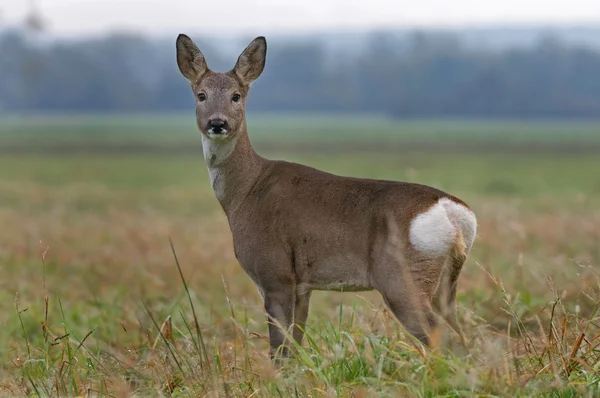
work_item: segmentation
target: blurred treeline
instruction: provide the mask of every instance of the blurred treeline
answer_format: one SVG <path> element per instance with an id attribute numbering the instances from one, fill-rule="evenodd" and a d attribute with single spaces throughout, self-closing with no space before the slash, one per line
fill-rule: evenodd
<path id="1" fill-rule="evenodd" d="M 455 35 L 414 32 L 403 36 L 382 33 L 371 35 L 361 46 L 345 45 L 333 51 L 316 39 L 270 41 L 266 72 L 254 85 L 249 107 L 261 111 L 359 112 L 380 113 L 401 117 L 456 116 L 493 117 L 600 117 L 600 50 L 546 37 L 529 46 L 497 49 L 467 46 Z M 27 111 L 147 111 L 191 109 L 194 100 L 187 83 L 176 69 L 174 41 L 127 34 L 119 34 L 82 40 L 39 41 L 17 31 L 0 33 L 0 112 Z M 206 56 L 210 67 L 222 71 L 232 68 L 238 54 L 250 40 L 240 40 L 233 50 L 226 51 L 213 43 L 193 37 Z"/>

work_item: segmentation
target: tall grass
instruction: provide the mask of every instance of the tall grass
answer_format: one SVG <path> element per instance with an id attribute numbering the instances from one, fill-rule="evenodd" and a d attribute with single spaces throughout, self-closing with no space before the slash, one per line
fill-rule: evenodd
<path id="1" fill-rule="evenodd" d="M 599 299 L 600 222 L 597 157 L 443 155 L 398 156 L 341 154 L 306 157 L 289 153 L 285 157 L 341 174 L 411 180 L 438 186 L 468 200 L 479 217 L 478 237 L 459 280 L 459 319 L 470 342 L 469 350 L 463 349 L 455 334 L 443 326 L 440 348 L 428 350 L 406 334 L 376 293 L 314 293 L 304 343 L 285 368 L 277 370 L 269 361 L 266 320 L 258 292 L 236 262 L 226 219 L 217 206 L 201 158 L 181 158 L 98 156 L 56 157 L 0 157 L 0 323 L 0 396 L 383 396 L 514 396 L 591 397 L 599 395 L 600 365 Z"/>
<path id="2" fill-rule="evenodd" d="M 600 302 L 600 276 L 585 281 L 589 288 L 581 294 L 594 305 L 585 315 L 577 305 L 574 311 L 568 310 L 553 280 L 548 278 L 548 289 L 554 300 L 541 307 L 527 307 L 518 295 L 507 290 L 501 278 L 481 266 L 479 268 L 493 283 L 504 304 L 501 309 L 510 317 L 506 329 L 500 331 L 484 319 L 462 307 L 461 319 L 472 342 L 468 353 L 449 338 L 444 346 L 432 351 L 418 344 L 385 309 L 376 309 L 372 320 L 383 323 L 385 332 L 380 335 L 371 332 L 367 323 L 355 321 L 362 315 L 340 303 L 337 319 L 323 320 L 306 328 L 305 345 L 296 347 L 297 354 L 281 369 L 273 367 L 265 352 L 264 344 L 256 344 L 266 339 L 250 331 L 248 315 L 238 308 L 233 297 L 225 296 L 230 305 L 228 320 L 234 332 L 231 339 L 210 331 L 214 326 L 200 319 L 194 308 L 196 301 L 173 249 L 174 260 L 189 307 L 180 302 L 181 297 L 158 309 L 142 302 L 152 326 L 136 331 L 139 344 L 128 347 L 126 351 L 115 352 L 112 342 L 87 343 L 94 330 L 84 334 L 73 333 L 66 313 L 70 311 L 58 297 L 47 296 L 45 287 L 41 286 L 36 314 L 44 314 L 40 319 L 15 302 L 15 316 L 19 319 L 23 332 L 21 344 L 26 350 L 26 357 L 10 355 L 16 378 L 4 387 L 7 393 L 40 396 L 123 396 L 129 395 L 182 396 L 364 396 L 368 395 L 425 397 L 434 396 L 597 396 L 600 392 L 600 331 L 597 321 Z M 49 323 L 48 307 L 59 312 L 58 322 Z M 26 322 L 40 325 L 37 329 L 26 331 Z"/>

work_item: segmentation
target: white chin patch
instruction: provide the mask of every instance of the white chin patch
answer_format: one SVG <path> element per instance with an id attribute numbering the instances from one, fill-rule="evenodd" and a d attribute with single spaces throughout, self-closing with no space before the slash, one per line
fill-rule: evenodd
<path id="1" fill-rule="evenodd" d="M 220 133 L 215 133 L 213 129 L 209 129 L 207 132 L 210 139 L 215 140 L 222 140 L 226 138 L 227 138 L 228 130 L 223 129 Z"/>

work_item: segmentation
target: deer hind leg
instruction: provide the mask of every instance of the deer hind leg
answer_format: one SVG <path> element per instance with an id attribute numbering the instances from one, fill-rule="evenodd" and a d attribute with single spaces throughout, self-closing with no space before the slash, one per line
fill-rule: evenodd
<path id="1" fill-rule="evenodd" d="M 466 346 L 466 339 L 457 318 L 455 301 L 456 293 L 456 281 L 458 277 L 459 268 L 450 268 L 447 257 L 433 258 L 421 257 L 417 255 L 409 264 L 409 272 L 404 272 L 408 291 L 412 291 L 411 295 L 419 300 L 418 304 L 430 319 L 432 316 L 431 312 L 436 315 L 435 320 L 439 316 L 456 332 L 462 344 Z M 430 321 L 431 331 L 439 338 L 437 327 L 438 323 L 434 321 Z M 437 345 L 441 342 L 436 340 L 433 344 Z"/>
<path id="2" fill-rule="evenodd" d="M 431 294 L 431 303 L 436 312 L 442 316 L 457 333 L 463 342 L 465 342 L 464 335 L 457 320 L 455 308 L 457 281 L 467 254 L 473 242 L 476 229 L 476 219 L 471 210 L 466 207 L 445 197 L 425 212 L 421 213 L 411 222 L 409 234 L 410 241 L 415 251 L 414 256 L 418 259 L 423 259 L 422 263 L 410 264 L 412 272 L 428 272 L 431 278 L 436 278 L 436 285 Z M 427 267 L 422 266 L 429 263 Z"/>
<path id="3" fill-rule="evenodd" d="M 438 308 L 440 314 L 457 333 L 460 337 L 464 345 L 467 346 L 467 342 L 456 315 L 456 304 L 457 284 L 460 273 L 473 244 L 475 238 L 477 227 L 477 221 L 473 212 L 462 205 L 449 200 L 445 200 L 441 203 L 446 211 L 448 218 L 454 227 L 456 232 L 456 237 L 445 261 L 446 262 L 437 291 L 433 300 L 434 306 Z"/>
<path id="4" fill-rule="evenodd" d="M 433 277 L 439 275 L 439 270 L 437 274 L 432 267 L 437 264 L 426 261 L 416 264 L 403 261 L 398 262 L 390 256 L 385 262 L 374 269 L 373 280 L 373 285 L 382 295 L 385 302 L 390 310 L 407 331 L 427 346 L 432 347 L 437 345 L 437 340 L 433 336 L 437 333 L 438 319 L 431 306 L 430 298 L 438 279 Z"/>
<path id="5" fill-rule="evenodd" d="M 445 262 L 445 266 L 441 274 L 440 279 L 432 300 L 432 305 L 435 312 L 441 316 L 458 335 L 463 345 L 467 346 L 467 341 L 461 326 L 458 321 L 456 309 L 456 300 L 457 282 L 460 271 L 466 257 L 455 257 L 451 255 Z"/>
<path id="6" fill-rule="evenodd" d="M 428 347 L 432 347 L 432 333 L 436 330 L 438 323 L 435 313 L 432 311 L 430 303 L 426 302 L 421 303 L 420 305 L 409 301 L 403 297 L 399 297 L 393 293 L 385 292 L 382 295 L 386 304 L 390 310 L 407 331 Z"/>
<path id="7" fill-rule="evenodd" d="M 432 310 L 431 305 L 428 300 L 424 300 L 421 294 L 414 295 L 408 294 L 406 290 L 399 286 L 405 282 L 395 278 L 388 278 L 388 283 L 377 283 L 377 289 L 382 295 L 386 305 L 406 330 L 407 332 L 411 334 L 427 346 L 432 347 L 432 334 L 436 329 L 438 325 L 437 317 Z"/>

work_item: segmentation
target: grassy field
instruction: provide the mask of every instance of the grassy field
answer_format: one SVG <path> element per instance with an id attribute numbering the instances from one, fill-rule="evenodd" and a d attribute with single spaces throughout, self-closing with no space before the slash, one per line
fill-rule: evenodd
<path id="1" fill-rule="evenodd" d="M 517 151 L 548 150 L 600 151 L 600 122 L 588 121 L 567 122 L 561 121 L 479 121 L 475 120 L 405 121 L 391 120 L 385 116 L 311 115 L 306 116 L 288 115 L 264 115 L 249 117 L 248 122 L 253 141 L 259 148 L 270 149 L 289 148 L 313 150 L 324 147 L 335 150 L 362 148 L 379 151 L 389 149 L 396 151 L 400 149 L 492 149 L 496 147 Z M 44 150 L 116 151 L 153 151 L 162 150 L 196 152 L 201 144 L 198 138 L 193 111 L 184 114 L 94 115 L 81 115 L 65 117 L 61 115 L 42 115 L 0 116 L 0 151 L 6 152 Z"/>
<path id="2" fill-rule="evenodd" d="M 375 119 L 316 117 L 304 123 L 296 118 L 270 117 L 251 121 L 251 135 L 262 155 L 305 163 L 338 174 L 413 181 L 434 185 L 465 199 L 479 216 L 478 238 L 459 281 L 459 317 L 473 345 L 467 353 L 451 332 L 443 328 L 443 347 L 435 351 L 425 350 L 404 333 L 375 292 L 359 293 L 315 292 L 308 321 L 308 336 L 298 358 L 281 372 L 272 367 L 268 358 L 267 328 L 258 293 L 235 259 L 227 223 L 212 192 L 190 118 L 48 117 L 0 119 L 0 310 L 0 395 L 5 396 L 374 396 L 514 396 L 591 397 L 600 394 L 600 330 L 598 308 L 600 301 L 600 149 L 600 124 L 533 122 L 386 122 Z M 185 290 L 169 243 L 171 238 L 189 291 Z M 519 150 L 519 142 L 531 150 Z"/>

